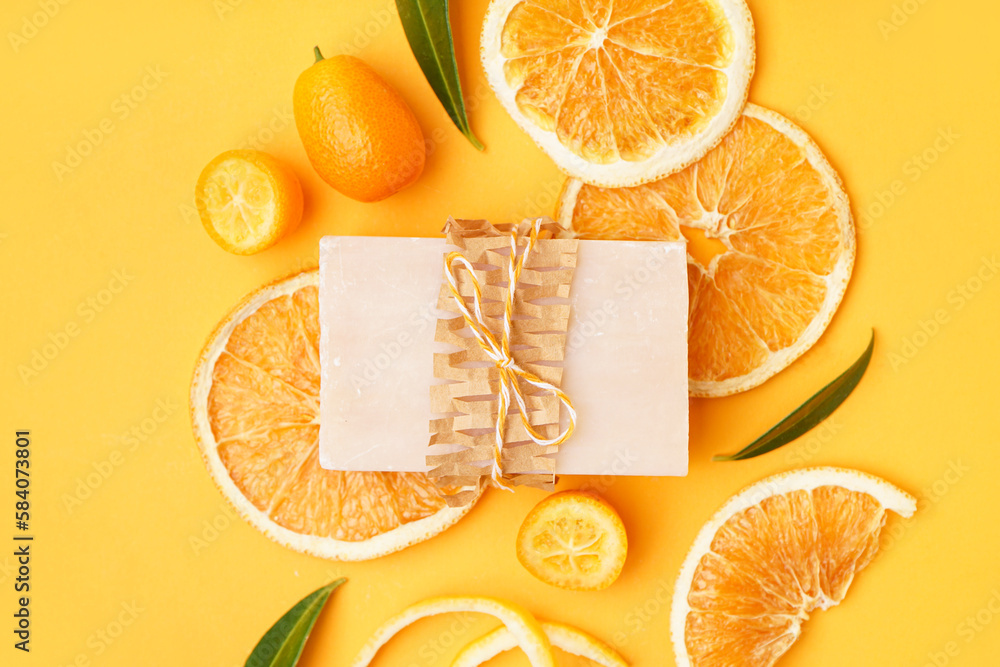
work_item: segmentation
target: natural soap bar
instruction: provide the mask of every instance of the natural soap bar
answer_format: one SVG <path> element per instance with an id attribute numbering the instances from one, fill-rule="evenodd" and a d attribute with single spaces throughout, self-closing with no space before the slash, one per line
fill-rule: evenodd
<path id="1" fill-rule="evenodd" d="M 571 292 L 571 319 L 567 337 L 563 387 L 579 413 L 577 431 L 556 453 L 556 474 L 678 476 L 687 474 L 688 451 L 687 328 L 688 307 L 685 246 L 681 243 L 581 240 Z M 443 238 L 328 237 L 320 241 L 320 355 L 322 371 L 320 398 L 320 464 L 327 469 L 361 471 L 426 471 L 430 418 L 429 386 L 437 381 L 432 374 L 437 300 L 443 277 L 443 255 L 449 248 Z"/>

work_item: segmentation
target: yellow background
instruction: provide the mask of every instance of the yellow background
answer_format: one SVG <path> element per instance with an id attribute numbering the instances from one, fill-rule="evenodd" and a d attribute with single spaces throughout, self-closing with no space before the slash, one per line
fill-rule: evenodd
<path id="1" fill-rule="evenodd" d="M 0 664 L 240 665 L 261 634 L 295 601 L 338 575 L 350 577 L 321 618 L 302 665 L 344 665 L 378 622 L 429 594 L 488 594 L 514 599 L 544 617 L 570 622 L 615 642 L 635 665 L 669 664 L 668 609 L 673 580 L 696 530 L 731 493 L 765 475 L 807 464 L 844 464 L 882 475 L 922 498 L 915 521 L 889 521 L 885 548 L 839 608 L 816 615 L 782 665 L 846 665 L 994 664 L 1000 649 L 1000 598 L 998 348 L 1000 281 L 991 265 L 1000 244 L 996 179 L 1000 7 L 981 0 L 753 0 L 758 55 L 751 99 L 801 122 L 843 176 L 860 223 L 858 261 L 845 302 L 815 349 L 766 385 L 734 398 L 692 401 L 691 470 L 686 479 L 619 479 L 604 489 L 628 525 L 630 557 L 619 583 L 602 593 L 559 592 L 532 579 L 516 562 L 512 543 L 520 521 L 541 493 L 489 494 L 467 519 L 438 538 L 375 562 L 341 565 L 287 551 L 231 515 L 203 466 L 190 433 L 186 395 L 193 363 L 214 322 L 253 287 L 313 264 L 323 234 L 432 235 L 448 215 L 502 219 L 551 211 L 562 176 L 507 116 L 486 86 L 478 61 L 478 34 L 486 0 L 454 2 L 453 21 L 472 125 L 489 149 L 479 154 L 451 125 L 409 52 L 392 1 L 269 3 L 258 0 L 186 0 L 170 3 L 8 0 L 0 11 L 4 214 L 0 223 L 2 346 L 0 535 L 13 533 L 13 431 L 29 427 L 33 435 L 33 651 L 28 659 L 11 648 L 12 548 L 0 547 Z M 379 204 L 356 204 L 323 185 L 306 161 L 290 116 L 292 83 L 312 59 L 312 46 L 361 55 L 403 93 L 436 146 L 417 185 Z M 230 256 L 211 243 L 194 214 L 192 190 L 201 167 L 217 154 L 253 142 L 294 166 L 306 191 L 306 213 L 300 229 L 271 250 L 250 258 Z M 879 335 L 875 358 L 864 382 L 828 425 L 781 451 L 744 463 L 711 463 L 710 456 L 746 444 L 857 357 L 874 325 Z M 406 633 L 379 665 L 443 665 L 452 651 L 488 625 L 429 622 Z M 34 377 L 18 372 L 53 340 L 65 343 Z M 88 135 L 101 141 L 69 171 L 57 167 Z M 927 152 L 926 170 L 911 160 Z"/>

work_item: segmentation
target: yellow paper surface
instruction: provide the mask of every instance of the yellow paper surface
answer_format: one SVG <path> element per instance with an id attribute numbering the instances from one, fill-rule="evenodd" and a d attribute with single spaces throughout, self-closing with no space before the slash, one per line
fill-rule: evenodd
<path id="1" fill-rule="evenodd" d="M 921 510 L 912 523 L 889 519 L 887 544 L 839 608 L 816 614 L 781 666 L 930 665 L 932 655 L 950 665 L 991 666 L 1000 650 L 996 595 L 1000 582 L 998 377 L 1000 373 L 1000 278 L 993 262 L 1000 245 L 996 184 L 1000 6 L 988 1 L 752 0 L 759 55 L 750 99 L 800 121 L 842 174 L 859 220 L 859 255 L 851 286 L 830 328 L 814 349 L 765 386 L 732 398 L 692 401 L 691 464 L 687 479 L 562 479 L 559 489 L 594 484 L 619 510 L 630 534 L 630 556 L 620 580 L 604 593 L 565 593 L 534 580 L 516 561 L 513 543 L 520 522 L 543 492 L 491 493 L 457 527 L 426 543 L 371 563 L 335 564 L 287 551 L 230 514 L 204 468 L 191 436 L 185 399 L 196 355 L 217 322 L 248 290 L 313 263 L 322 234 L 435 235 L 448 215 L 506 221 L 551 212 L 563 177 L 502 110 L 480 73 L 478 38 L 485 0 L 453 2 L 455 37 L 473 126 L 488 148 L 480 154 L 455 130 L 410 55 L 390 0 L 288 3 L 199 0 L 175 3 L 68 2 L 16 50 L 9 41 L 52 2 L 9 0 L 0 7 L 2 108 L 4 215 L 0 225 L 0 304 L 4 317 L 0 362 L 0 458 L 9 484 L 13 430 L 32 428 L 35 445 L 34 641 L 30 658 L 13 654 L 9 629 L 13 606 L 12 491 L 0 483 L 0 612 L 6 619 L 0 665 L 241 664 L 264 630 L 300 597 L 337 576 L 350 577 L 317 624 L 301 666 L 345 665 L 376 626 L 405 605 L 432 594 L 483 594 L 511 598 L 547 618 L 573 623 L 616 644 L 634 665 L 671 664 L 666 624 L 673 579 L 699 527 L 733 491 L 768 474 L 803 465 L 847 464 L 884 476 L 921 497 Z M 291 90 L 317 43 L 327 54 L 353 50 L 384 75 L 409 100 L 432 146 L 424 176 L 411 188 L 379 204 L 358 204 L 334 193 L 312 172 L 291 123 Z M 292 165 L 304 183 L 307 216 L 298 230 L 274 248 L 250 259 L 228 255 L 212 244 L 195 217 L 192 192 L 201 167 L 223 150 L 257 144 Z M 744 446 L 852 362 L 862 350 L 873 325 L 879 336 L 866 379 L 830 422 L 786 449 L 742 464 L 711 464 L 711 455 Z M 421 622 L 388 647 L 381 665 L 443 665 L 466 642 L 493 626 L 470 615 Z M 57 175 L 52 165 L 92 138 L 89 153 Z M 45 350 L 38 375 L 22 381 L 17 369 Z M 511 654 L 497 665 L 524 664 Z"/>

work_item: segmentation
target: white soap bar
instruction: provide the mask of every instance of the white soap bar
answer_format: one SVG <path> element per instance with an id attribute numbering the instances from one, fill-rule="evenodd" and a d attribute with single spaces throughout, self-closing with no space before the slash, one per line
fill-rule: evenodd
<path id="1" fill-rule="evenodd" d="M 578 411 L 578 425 L 572 438 L 560 447 L 555 463 L 556 474 L 678 476 L 687 474 L 688 450 L 687 329 L 688 306 L 685 245 L 678 242 L 583 241 L 579 243 L 578 262 L 571 290 L 571 320 L 567 338 L 563 387 Z M 436 305 L 443 275 L 443 255 L 448 246 L 443 238 L 328 237 L 320 241 L 321 406 L 320 463 L 329 470 L 426 471 L 430 413 L 429 386 L 434 383 L 433 362 Z"/>

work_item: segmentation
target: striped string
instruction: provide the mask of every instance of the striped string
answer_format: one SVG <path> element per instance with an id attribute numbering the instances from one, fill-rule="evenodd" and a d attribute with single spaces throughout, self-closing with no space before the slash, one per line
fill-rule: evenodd
<path id="1" fill-rule="evenodd" d="M 504 445 L 504 428 L 513 397 L 519 408 L 522 423 L 532 441 L 543 446 L 560 445 L 570 438 L 575 428 L 577 413 L 568 396 L 559 388 L 518 365 L 510 349 L 515 290 L 523 268 L 538 238 L 542 222 L 539 218 L 533 225 L 523 252 L 518 256 L 518 236 L 516 228 L 510 235 L 511 256 L 508 265 L 508 283 L 505 302 L 502 334 L 499 340 L 489 328 L 481 308 L 482 298 L 481 287 L 472 265 L 460 252 L 450 252 L 445 259 L 445 273 L 454 301 L 484 352 L 496 365 L 499 371 L 499 398 L 495 429 L 495 442 L 491 475 L 494 485 L 513 492 L 513 484 L 504 478 L 502 467 L 502 452 Z M 554 437 L 546 439 L 531 425 L 520 381 L 557 397 L 568 413 L 569 419 L 567 427 Z M 469 310 L 459 290 L 456 265 L 461 265 L 468 272 L 473 291 L 473 313 Z"/>

